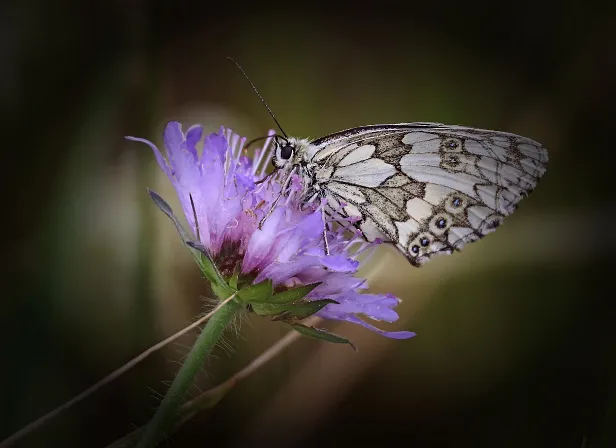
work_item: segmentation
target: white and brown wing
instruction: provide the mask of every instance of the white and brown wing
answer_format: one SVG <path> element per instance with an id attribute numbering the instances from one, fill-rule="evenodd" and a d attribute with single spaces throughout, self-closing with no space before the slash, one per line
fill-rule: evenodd
<path id="1" fill-rule="evenodd" d="M 375 125 L 341 131 L 314 141 L 312 160 L 323 174 L 321 187 L 325 189 L 329 206 L 345 215 L 362 217 L 358 225 L 368 240 L 383 238 L 394 243 L 414 265 L 420 265 L 436 254 L 449 253 L 460 249 L 467 243 L 478 240 L 501 224 L 504 217 L 512 213 L 520 200 L 530 194 L 545 171 L 548 158 L 547 151 L 536 141 L 510 133 L 430 123 L 408 123 L 410 124 Z"/>

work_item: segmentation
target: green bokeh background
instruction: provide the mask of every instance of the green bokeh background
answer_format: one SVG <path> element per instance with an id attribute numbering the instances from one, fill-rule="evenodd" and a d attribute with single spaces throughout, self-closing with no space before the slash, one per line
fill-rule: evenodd
<path id="1" fill-rule="evenodd" d="M 607 184 L 613 176 L 613 108 L 616 83 L 613 6 L 598 4 L 443 3 L 241 4 L 133 0 L 98 3 L 31 1 L 6 5 L 0 94 L 6 135 L 3 157 L 3 270 L 0 439 L 72 397 L 149 346 L 188 324 L 207 304 L 207 286 L 167 219 L 150 203 L 145 187 L 155 189 L 179 210 L 177 199 L 147 148 L 123 140 L 124 134 L 149 138 L 159 144 L 166 121 L 201 122 L 212 132 L 223 124 L 250 138 L 262 135 L 274 124 L 239 72 L 224 57 L 231 55 L 243 65 L 289 134 L 310 138 L 364 124 L 416 121 L 433 121 L 512 131 L 542 142 L 551 155 L 547 173 L 536 191 L 496 233 L 456 254 L 415 270 L 393 248 L 381 247 L 366 270 L 373 290 L 401 296 L 400 321 L 382 327 L 417 331 L 416 339 L 394 342 L 348 324 L 328 323 L 330 329 L 351 338 L 360 351 L 304 339 L 239 386 L 212 411 L 200 415 L 165 443 L 169 446 L 339 446 L 352 445 L 434 447 L 616 447 L 613 421 L 616 413 L 614 316 L 608 266 L 616 243 L 609 218 L 614 215 L 614 199 Z M 194 334 L 182 339 L 35 433 L 16 446 L 105 446 L 148 420 L 194 339 Z M 286 333 L 282 325 L 251 317 L 216 351 L 197 383 L 200 390 L 217 385 Z"/>

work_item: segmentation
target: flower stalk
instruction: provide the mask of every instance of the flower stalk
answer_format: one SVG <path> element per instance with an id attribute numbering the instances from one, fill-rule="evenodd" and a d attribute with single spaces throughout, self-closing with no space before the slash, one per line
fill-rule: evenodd
<path id="1" fill-rule="evenodd" d="M 196 397 L 184 403 L 179 409 L 180 414 L 171 431 L 176 431 L 199 412 L 208 409 L 212 408 L 222 400 L 235 386 L 258 370 L 263 366 L 278 356 L 284 350 L 296 341 L 301 337 L 301 333 L 294 331 L 290 331 L 242 369 L 220 384 L 212 388 L 205 391 Z M 106 447 L 109 448 L 126 448 L 134 446 L 138 439 L 144 428 L 140 427 Z M 301 323 L 307 326 L 311 326 L 320 322 L 322 319 L 316 316 L 312 316 Z"/>
<path id="2" fill-rule="evenodd" d="M 243 305 L 234 298 L 227 302 L 208 322 L 196 341 L 154 416 L 147 425 L 136 448 L 154 448 L 158 443 L 173 426 L 177 419 L 178 411 L 189 388 L 193 385 L 194 379 L 225 329 L 231 322 Z"/>

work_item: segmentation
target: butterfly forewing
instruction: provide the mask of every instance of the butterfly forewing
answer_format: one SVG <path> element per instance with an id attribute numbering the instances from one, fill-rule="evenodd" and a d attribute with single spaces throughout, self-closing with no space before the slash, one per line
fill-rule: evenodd
<path id="1" fill-rule="evenodd" d="M 361 220 L 357 224 L 368 240 L 382 238 L 395 244 L 414 265 L 420 265 L 436 254 L 450 253 L 496 229 L 505 217 L 514 211 L 518 202 L 535 188 L 538 180 L 545 172 L 548 159 L 547 151 L 538 143 L 525 137 L 503 132 L 431 123 L 402 124 L 365 126 L 335 133 L 312 142 L 311 162 L 317 166 L 316 175 L 327 200 L 328 213 L 346 216 L 359 216 Z"/>

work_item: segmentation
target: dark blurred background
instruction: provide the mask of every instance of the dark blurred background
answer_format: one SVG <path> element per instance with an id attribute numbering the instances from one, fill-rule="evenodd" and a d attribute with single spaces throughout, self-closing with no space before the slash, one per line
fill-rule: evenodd
<path id="1" fill-rule="evenodd" d="M 217 407 L 196 417 L 162 446 L 339 446 L 352 445 L 434 447 L 616 447 L 615 337 L 609 264 L 615 247 L 613 190 L 606 185 L 614 171 L 615 13 L 613 2 L 514 3 L 398 2 L 348 4 L 125 1 L 31 1 L 4 3 L 0 17 L 0 90 L 3 128 L 3 264 L 0 440 L 86 388 L 144 349 L 188 324 L 202 309 L 210 292 L 170 224 L 148 199 L 146 187 L 155 189 L 177 207 L 177 198 L 146 147 L 125 141 L 123 135 L 142 136 L 160 144 L 165 122 L 202 123 L 212 132 L 223 124 L 250 138 L 262 135 L 274 124 L 239 72 L 224 57 L 238 59 L 291 135 L 314 137 L 357 125 L 409 121 L 433 121 L 510 131 L 541 141 L 551 154 L 547 174 L 501 230 L 457 254 L 437 260 L 417 270 L 391 248 L 381 247 L 366 271 L 374 291 L 395 293 L 403 299 L 399 322 L 382 327 L 417 331 L 416 339 L 393 342 L 346 323 L 327 327 L 352 339 L 360 350 L 303 340 L 234 389 Z M 194 334 L 169 347 L 16 445 L 20 447 L 72 446 L 104 447 L 148 420 L 194 339 Z M 226 379 L 286 333 L 279 324 L 251 317 L 205 367 L 197 385 L 202 391 Z"/>

